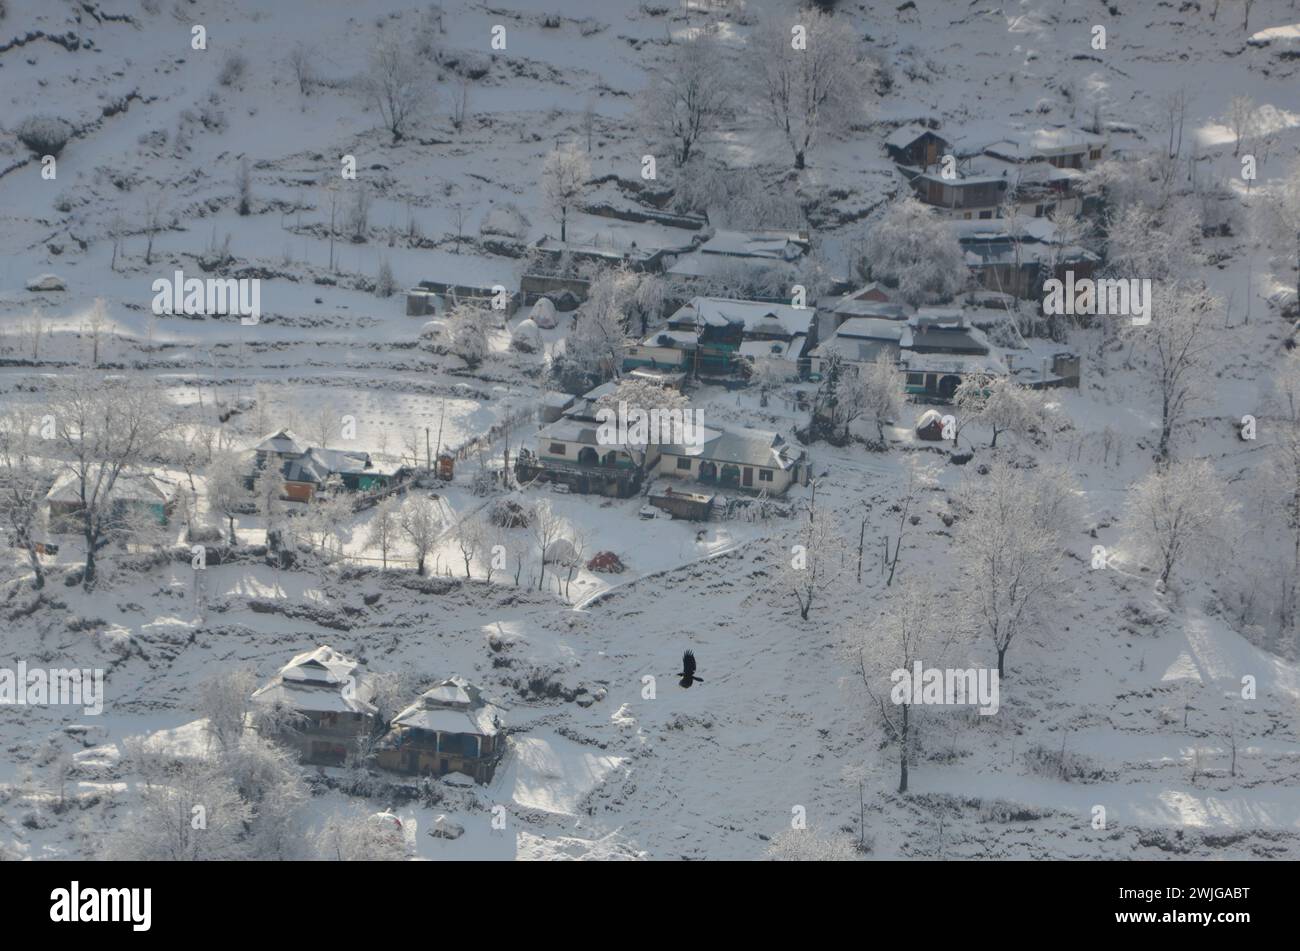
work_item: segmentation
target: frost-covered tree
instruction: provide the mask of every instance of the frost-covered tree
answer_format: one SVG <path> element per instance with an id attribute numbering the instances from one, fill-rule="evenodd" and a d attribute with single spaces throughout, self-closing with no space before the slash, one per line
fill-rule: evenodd
<path id="1" fill-rule="evenodd" d="M 64 378 L 53 392 L 56 443 L 63 458 L 62 469 L 70 474 L 72 488 L 77 493 L 79 509 L 76 515 L 86 549 L 83 577 L 83 585 L 88 591 L 96 579 L 96 554 L 117 516 L 111 497 L 120 477 L 145 464 L 158 449 L 169 423 L 161 411 L 161 395 L 155 386 L 102 377 L 92 373 L 77 373 Z"/>
<path id="2" fill-rule="evenodd" d="M 1005 677 L 1005 654 L 1019 635 L 1039 623 L 1044 610 L 1060 594 L 1063 532 L 1072 518 L 1073 485 L 1067 473 L 1051 469 L 1021 470 L 1002 463 L 994 463 L 985 477 L 969 474 L 963 484 L 956 503 L 960 514 L 953 542 L 960 576 L 961 602 L 974 624 L 989 638 L 996 652 L 999 676 Z"/>
<path id="3" fill-rule="evenodd" d="M 538 591 L 542 590 L 546 571 L 547 557 L 553 543 L 563 536 L 565 525 L 563 518 L 553 510 L 549 502 L 543 499 L 537 502 L 530 514 L 529 530 L 538 553 L 539 564 Z"/>
<path id="4" fill-rule="evenodd" d="M 268 545 L 275 551 L 286 512 L 286 497 L 287 487 L 282 467 L 276 461 L 270 461 L 256 473 L 253 486 L 253 495 L 258 513 L 264 524 Z"/>
<path id="5" fill-rule="evenodd" d="M 591 167 L 586 155 L 576 145 L 569 143 L 554 150 L 548 154 L 543 165 L 541 181 L 544 201 L 549 209 L 556 215 L 560 225 L 560 240 L 567 243 L 567 219 L 570 211 L 578 207 L 591 177 Z"/>
<path id="6" fill-rule="evenodd" d="M 1225 544 L 1231 533 L 1238 506 L 1222 480 L 1206 460 L 1174 461 L 1152 472 L 1131 488 L 1126 510 L 1125 534 L 1140 559 L 1153 563 L 1163 587 L 1168 584 L 1176 568 L 1194 560 L 1206 561 Z"/>
<path id="7" fill-rule="evenodd" d="M 1233 96 L 1230 101 L 1227 119 L 1234 138 L 1234 157 L 1240 155 L 1243 143 L 1254 135 L 1259 123 L 1258 108 L 1251 97 L 1243 95 Z"/>
<path id="8" fill-rule="evenodd" d="M 883 447 L 885 440 L 883 428 L 885 423 L 893 419 L 901 412 L 905 395 L 904 378 L 890 354 L 882 352 L 870 363 L 860 368 L 857 373 L 861 378 L 861 403 L 864 417 L 871 418 L 877 426 L 878 438 Z"/>
<path id="9" fill-rule="evenodd" d="M 831 135 L 865 118 L 873 65 L 865 57 L 852 22 L 806 7 L 795 22 L 779 17 L 765 19 L 751 32 L 744 54 L 744 73 L 763 118 L 784 137 L 793 155 L 794 169 L 805 169 L 807 155 L 822 135 Z"/>
<path id="10" fill-rule="evenodd" d="M 253 807 L 242 799 L 230 779 L 202 763 L 184 763 L 161 781 L 146 785 L 140 790 L 139 800 L 103 845 L 102 858 L 119 861 L 209 861 L 249 858 L 244 836 L 253 819 Z"/>
<path id="11" fill-rule="evenodd" d="M 791 367 L 788 362 L 777 357 L 754 356 L 746 359 L 745 366 L 750 385 L 757 389 L 760 395 L 760 406 L 767 406 L 770 394 L 787 383 L 792 378 Z"/>
<path id="12" fill-rule="evenodd" d="M 315 851 L 321 860 L 370 862 L 375 861 L 400 861 L 406 858 L 403 838 L 386 827 L 382 821 L 367 817 L 336 814 L 327 819 L 314 840 Z"/>
<path id="13" fill-rule="evenodd" d="M 1117 277 L 1127 279 L 1150 279 L 1154 283 L 1180 278 L 1203 262 L 1201 247 L 1201 219 L 1199 209 L 1189 201 L 1177 200 L 1160 209 L 1140 202 L 1129 205 L 1110 215 L 1106 223 L 1106 271 Z"/>
<path id="14" fill-rule="evenodd" d="M 446 321 L 448 344 L 450 351 L 461 358 L 469 369 L 476 368 L 487 357 L 489 350 L 486 328 L 487 315 L 482 308 L 469 304 L 458 304 L 447 314 Z"/>
<path id="15" fill-rule="evenodd" d="M 1267 201 L 1260 202 L 1257 206 L 1262 231 L 1273 236 L 1280 254 L 1285 254 L 1296 268 L 1296 282 L 1297 306 L 1300 307 L 1300 159 L 1297 159 L 1281 182 L 1270 188 Z"/>
<path id="16" fill-rule="evenodd" d="M 989 427 L 992 432 L 990 448 L 995 448 L 999 433 L 1008 431 L 1022 438 L 1032 431 L 1045 428 L 1047 412 L 1045 398 L 1041 392 L 1021 386 L 1008 377 L 982 373 L 965 376 L 954 393 L 953 399 L 964 423 L 975 423 Z"/>
<path id="17" fill-rule="evenodd" d="M 415 551 L 418 574 L 424 575 L 426 559 L 436 546 L 443 525 L 443 521 L 432 500 L 416 495 L 409 495 L 403 503 L 400 514 L 401 530 Z"/>
<path id="18" fill-rule="evenodd" d="M 952 618 L 941 615 L 942 595 L 921 582 L 905 581 L 885 602 L 881 611 L 861 631 L 854 648 L 854 658 L 871 701 L 878 710 L 884 731 L 897 746 L 899 767 L 899 794 L 908 792 L 909 770 L 917 729 L 915 707 L 920 699 L 901 691 L 893 675 L 898 669 L 910 674 L 916 661 L 928 667 L 938 666 L 951 638 Z"/>
<path id="19" fill-rule="evenodd" d="M 256 675 L 251 669 L 239 668 L 218 673 L 203 680 L 198 686 L 198 701 L 197 712 L 208 721 L 205 728 L 211 749 L 219 754 L 236 748 L 245 733 L 251 706 L 251 696 L 258 686 Z"/>
<path id="20" fill-rule="evenodd" d="M 229 542 L 232 546 L 238 544 L 235 526 L 235 519 L 249 502 L 251 497 L 245 482 L 245 466 L 235 453 L 223 452 L 214 456 L 207 469 L 206 478 L 206 491 L 209 509 L 227 521 Z"/>
<path id="21" fill-rule="evenodd" d="M 418 118 L 434 107 L 436 92 L 426 61 L 417 54 L 412 43 L 394 31 L 386 31 L 376 41 L 369 54 L 367 70 L 359 80 L 360 88 L 370 105 L 376 109 L 395 144 L 405 138 Z"/>
<path id="22" fill-rule="evenodd" d="M 463 560 L 466 580 L 471 577 L 471 565 L 474 559 L 480 555 L 486 546 L 486 538 L 483 523 L 476 518 L 461 518 L 453 528 L 453 536 Z"/>
<path id="23" fill-rule="evenodd" d="M 676 41 L 670 47 L 666 62 L 652 72 L 651 78 L 638 103 L 638 119 L 652 146 L 670 149 L 674 164 L 680 169 L 690 161 L 704 137 L 716 132 L 730 111 L 729 88 L 724 75 L 723 51 L 715 41 L 704 35 Z"/>
<path id="24" fill-rule="evenodd" d="M 0 516 L 9 535 L 12 546 L 26 552 L 33 573 L 32 587 L 39 591 L 44 585 L 44 573 L 33 534 L 42 510 L 46 494 L 54 478 L 54 463 L 44 456 L 38 434 L 43 421 L 33 407 L 16 404 L 0 417 Z"/>
<path id="25" fill-rule="evenodd" d="M 952 226 L 910 195 L 905 195 L 891 204 L 868 233 L 864 248 L 866 264 L 871 275 L 897 287 L 903 299 L 912 306 L 949 301 L 965 287 L 969 279 L 965 258 Z"/>
<path id="26" fill-rule="evenodd" d="M 386 571 L 389 554 L 396 546 L 401 536 L 401 524 L 400 501 L 396 495 L 390 495 L 377 504 L 368 526 L 365 541 L 365 550 L 379 550 L 382 566 Z"/>
<path id="27" fill-rule="evenodd" d="M 1207 377 L 1210 359 L 1217 342 L 1213 322 L 1214 316 L 1221 311 L 1221 302 L 1204 287 L 1180 282 L 1164 282 L 1153 286 L 1150 323 L 1126 328 L 1135 350 L 1135 359 L 1153 383 L 1161 401 L 1161 425 L 1158 451 L 1160 459 L 1168 459 L 1173 431 L 1181 422 L 1189 403 L 1196 398 Z"/>
<path id="28" fill-rule="evenodd" d="M 807 620 L 814 604 L 840 576 L 844 566 L 845 540 L 836 530 L 833 520 L 826 517 L 817 518 L 813 512 L 792 537 L 773 538 L 770 556 L 774 574 L 772 590 L 782 598 L 794 597 L 802 620 Z"/>

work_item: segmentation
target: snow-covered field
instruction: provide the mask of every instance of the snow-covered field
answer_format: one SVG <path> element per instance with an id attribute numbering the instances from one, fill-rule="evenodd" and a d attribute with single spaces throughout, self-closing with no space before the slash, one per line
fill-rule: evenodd
<path id="1" fill-rule="evenodd" d="M 275 568 L 262 555 L 268 519 L 251 511 L 234 516 L 241 558 L 195 571 L 178 522 L 147 545 L 105 547 L 93 588 L 80 584 L 85 540 L 61 534 L 38 592 L 23 548 L 0 548 L 0 667 L 103 669 L 103 714 L 56 706 L 0 705 L 0 855 L 34 859 L 112 855 L 161 783 L 157 762 L 212 762 L 202 683 L 240 669 L 265 682 L 295 655 L 327 643 L 375 673 L 401 677 L 404 704 L 447 676 L 467 677 L 503 708 L 509 747 L 490 784 L 412 783 L 374 769 L 293 767 L 303 801 L 281 804 L 286 827 L 235 847 L 243 857 L 325 857 L 329 824 L 389 810 L 402 821 L 407 857 L 423 859 L 735 859 L 832 854 L 837 842 L 863 858 L 1133 859 L 1300 858 L 1300 628 L 1294 603 L 1295 531 L 1277 472 L 1290 425 L 1275 390 L 1290 366 L 1296 251 L 1252 223 L 1300 196 L 1300 61 L 1292 51 L 1300 14 L 1290 0 L 1237 4 L 1122 3 L 1122 9 L 1054 0 L 830 4 L 887 75 L 854 123 L 817 139 L 798 171 L 785 138 L 764 121 L 743 68 L 729 75 L 735 107 L 698 146 L 709 161 L 756 176 L 764 200 L 729 213 L 782 216 L 796 203 L 824 273 L 844 280 L 880 207 L 906 187 L 881 143 L 902 122 L 1010 130 L 1101 121 L 1118 152 L 1165 152 L 1172 95 L 1183 96 L 1179 174 L 1226 191 L 1235 226 L 1197 241 L 1201 257 L 1179 273 L 1218 301 L 1200 337 L 1205 366 L 1173 434 L 1171 460 L 1206 462 L 1234 519 L 1184 552 L 1168 586 L 1126 519 L 1139 484 L 1157 469 L 1162 401 L 1142 346 L 1074 326 L 1067 341 L 1029 338 L 1036 358 L 1067 346 L 1084 356 L 1081 387 L 1048 391 L 1051 433 L 960 429 L 966 465 L 952 464 L 951 442 L 920 442 L 912 428 L 926 406 L 909 402 L 885 427 L 885 452 L 868 417 L 845 447 L 809 441 L 815 485 L 792 487 L 788 516 L 703 523 L 638 517 L 645 503 L 481 483 L 528 442 L 576 317 L 563 313 L 534 353 L 510 347 L 525 307 L 491 326 L 477 367 L 429 341 L 449 338 L 445 320 L 406 315 L 404 289 L 424 280 L 515 289 L 526 268 L 525 246 L 560 230 L 540 184 L 544 161 L 560 143 L 578 143 L 590 164 L 588 203 L 651 211 L 688 187 L 663 153 L 656 184 L 640 176 L 648 144 L 636 98 L 682 38 L 707 28 L 732 64 L 764 23 L 800 17 L 790 1 L 520 0 L 428 3 L 222 0 L 0 0 L 0 406 L 42 419 L 63 382 L 108 376 L 144 385 L 169 419 L 166 439 L 192 448 L 159 464 L 222 532 L 228 521 L 210 504 L 213 452 L 246 451 L 282 427 L 332 449 L 366 450 L 387 471 L 505 430 L 458 459 L 454 481 L 415 489 L 437 515 L 421 579 L 413 541 L 399 536 L 385 555 L 371 544 L 375 508 L 336 518 L 329 553 Z M 899 792 L 899 747 L 862 675 L 895 667 L 887 627 L 901 597 L 926 597 L 949 644 L 940 667 L 998 668 L 998 654 L 980 625 L 961 548 L 966 493 L 1003 465 L 1072 479 L 1071 518 L 1060 524 L 1049 596 L 1007 651 L 998 713 L 914 707 L 907 792 Z M 427 39 L 426 95 L 400 142 L 355 85 L 382 30 Z M 260 320 L 154 314 L 153 280 L 208 273 L 261 278 Z M 585 554 L 617 553 L 623 574 L 541 567 L 527 529 L 492 529 L 489 511 L 501 499 L 545 507 Z M 787 385 L 762 406 L 755 390 L 699 386 L 689 394 L 711 424 L 777 431 L 793 442 L 809 420 Z M 567 241 L 625 251 L 681 241 L 683 229 L 569 210 Z M 838 539 L 811 609 L 802 617 L 785 563 L 810 513 Z M 29 115 L 60 116 L 75 128 L 49 178 L 17 130 Z M 481 548 L 467 572 L 459 542 L 472 523 L 504 549 L 500 565 Z M 481 230 L 506 205 L 524 224 L 513 238 Z M 694 651 L 703 683 L 686 691 L 675 683 L 684 650 Z M 1247 96 L 1254 125 L 1240 148 L 1231 114 Z M 49 467 L 69 462 L 57 439 L 38 454 Z M 459 838 L 429 836 L 439 818 L 464 828 Z M 291 65 L 295 48 L 311 68 L 304 92 Z M 56 274 L 64 290 L 27 290 L 40 274 Z M 362 227 L 349 220 L 361 188 L 370 199 Z M 1258 158 L 1258 178 L 1242 180 L 1241 152 Z M 357 180 L 340 178 L 340 157 L 355 156 Z M 1245 415 L 1258 419 L 1258 438 L 1238 438 Z M 398 293 L 374 293 L 386 267 Z"/>

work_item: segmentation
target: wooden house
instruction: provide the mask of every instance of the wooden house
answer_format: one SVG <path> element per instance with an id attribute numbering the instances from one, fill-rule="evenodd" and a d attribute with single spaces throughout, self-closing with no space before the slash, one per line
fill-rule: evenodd
<path id="1" fill-rule="evenodd" d="M 373 686 L 356 661 L 323 644 L 313 650 L 297 655 L 268 683 L 252 695 L 253 709 L 276 713 L 272 721 L 283 725 L 271 737 L 297 750 L 303 762 L 320 765 L 341 766 L 380 726 L 373 699 Z"/>
<path id="2" fill-rule="evenodd" d="M 389 732 L 379 741 L 376 763 L 382 768 L 410 775 L 444 776 L 450 773 L 461 773 L 480 783 L 489 783 L 505 749 L 504 726 L 500 708 L 484 699 L 480 689 L 457 675 L 443 681 L 420 696 L 416 702 L 396 715 L 391 722 Z"/>
<path id="3" fill-rule="evenodd" d="M 914 124 L 909 124 L 894 130 L 884 141 L 888 155 L 896 164 L 925 170 L 940 164 L 943 155 L 951 153 L 952 144 L 946 139 L 933 130 Z"/>
<path id="4" fill-rule="evenodd" d="M 175 482 L 150 473 L 124 470 L 117 476 L 111 491 L 104 498 L 109 523 L 122 524 L 130 522 L 138 515 L 151 518 L 160 525 L 166 525 L 175 508 L 178 495 L 178 487 Z M 80 481 L 73 471 L 64 470 L 55 480 L 45 497 L 50 532 L 65 533 L 79 530 L 77 518 L 83 510 L 80 488 Z M 99 467 L 95 465 L 89 468 L 89 483 L 93 484 L 99 479 Z"/>

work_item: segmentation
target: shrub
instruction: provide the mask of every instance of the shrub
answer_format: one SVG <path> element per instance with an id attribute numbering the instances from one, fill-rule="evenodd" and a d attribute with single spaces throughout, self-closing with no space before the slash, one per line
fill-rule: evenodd
<path id="1" fill-rule="evenodd" d="M 224 87 L 232 86 L 242 78 L 247 68 L 247 59 L 239 53 L 231 53 L 225 59 L 218 75 L 218 83 Z"/>
<path id="2" fill-rule="evenodd" d="M 61 118 L 45 115 L 35 115 L 23 120 L 16 129 L 16 135 L 21 142 L 39 156 L 48 155 L 58 155 L 74 132 L 72 124 Z"/>

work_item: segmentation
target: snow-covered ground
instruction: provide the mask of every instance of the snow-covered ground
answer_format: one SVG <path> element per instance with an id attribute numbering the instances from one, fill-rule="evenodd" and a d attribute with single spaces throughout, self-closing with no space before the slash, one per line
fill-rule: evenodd
<path id="1" fill-rule="evenodd" d="M 378 778 L 366 796 L 344 769 L 303 770 L 313 792 L 299 819 L 304 844 L 331 817 L 394 810 L 418 859 L 759 858 L 799 814 L 815 834 L 868 842 L 868 858 L 1300 858 L 1300 639 L 1243 606 L 1272 596 L 1290 563 L 1290 530 L 1255 482 L 1272 444 L 1266 400 L 1292 328 L 1268 299 L 1292 281 L 1286 249 L 1255 246 L 1241 230 L 1206 239 L 1198 277 L 1225 303 L 1213 326 L 1213 369 L 1175 438 L 1178 458 L 1207 458 L 1242 508 L 1238 534 L 1222 542 L 1228 565 L 1188 571 L 1165 593 L 1119 529 L 1134 484 L 1152 470 L 1160 426 L 1159 395 L 1119 349 L 1099 368 L 1095 336 L 1078 330 L 1069 345 L 1085 355 L 1082 388 L 1051 391 L 1052 411 L 1067 424 L 1047 442 L 962 428 L 975 459 L 952 466 L 946 444 L 920 443 L 911 429 L 925 406 L 909 404 L 887 430 L 888 452 L 812 443 L 816 513 L 849 541 L 847 560 L 804 620 L 773 553 L 813 505 L 812 486 L 794 487 L 789 518 L 694 523 L 637 517 L 645 500 L 559 494 L 534 487 L 476 496 L 473 475 L 525 445 L 536 426 L 520 423 L 435 490 L 443 529 L 419 580 L 410 543 L 398 542 L 385 572 L 367 538 L 372 509 L 342 527 L 334 559 L 277 569 L 254 557 L 193 572 L 188 555 L 153 559 L 109 547 L 93 591 L 76 584 L 82 541 L 63 535 L 38 604 L 27 585 L 25 553 L 4 549 L 0 666 L 104 668 L 104 714 L 26 705 L 0 709 L 0 850 L 26 858 L 92 857 L 138 805 L 147 781 L 131 764 L 135 743 L 177 760 L 210 756 L 197 687 L 214 674 L 247 667 L 264 682 L 294 655 L 326 642 L 374 671 L 404 674 L 413 693 L 458 673 L 501 702 L 511 737 L 492 783 L 408 798 Z M 87 371 L 95 345 L 102 371 L 155 382 L 181 430 L 242 451 L 282 426 L 336 449 L 365 449 L 386 468 L 423 463 L 430 446 L 456 449 L 539 404 L 573 318 L 563 313 L 538 354 L 509 349 L 523 309 L 489 332 L 490 355 L 476 370 L 420 341 L 425 319 L 370 291 L 384 263 L 401 289 L 423 280 L 516 287 L 526 264 L 479 231 L 487 214 L 510 202 L 528 219 L 520 244 L 558 233 L 537 180 L 558 141 L 587 142 L 602 201 L 630 205 L 646 148 L 632 102 L 675 38 L 709 25 L 734 53 L 766 13 L 751 3 L 512 0 L 501 6 L 446 0 L 440 21 L 402 0 L 345 4 L 8 0 L 0 26 L 0 403 L 43 410 L 53 381 Z M 1300 17 L 1290 0 L 1259 0 L 1244 26 L 1241 5 L 1123 3 L 1123 11 L 1054 0 L 836 4 L 892 75 L 892 85 L 848 134 L 822 139 L 796 174 L 784 140 L 749 113 L 734 116 L 706 150 L 809 208 L 816 254 L 838 276 L 861 241 L 864 216 L 903 187 L 880 143 L 898 122 L 933 119 L 943 128 L 1085 123 L 1095 108 L 1121 150 L 1164 148 L 1169 95 L 1186 94 L 1185 140 L 1201 179 L 1224 181 L 1248 210 L 1289 170 L 1300 148 L 1299 60 L 1287 53 Z M 897 793 L 897 756 L 858 673 L 857 647 L 903 580 L 926 580 L 955 618 L 959 613 L 951 515 L 958 486 L 994 458 L 1066 467 L 1082 490 L 1052 611 L 1011 646 L 998 716 L 923 711 L 908 793 Z M 499 498 L 548 503 L 566 533 L 620 557 L 627 571 L 538 577 L 531 550 L 519 585 L 513 567 L 465 570 L 455 531 Z M 402 29 L 437 21 L 431 108 L 407 140 L 394 144 L 348 81 L 365 69 L 370 35 L 392 18 Z M 153 315 L 153 279 L 203 273 L 199 260 L 227 243 L 235 265 L 261 274 L 261 321 Z M 808 421 L 787 397 L 701 386 L 691 394 L 711 424 L 793 432 Z M 680 240 L 680 228 L 573 213 L 569 241 L 624 249 Z M 373 193 L 364 240 L 330 239 L 331 190 L 344 154 Z M 29 114 L 59 115 L 78 127 L 49 180 L 14 130 Z M 1245 189 L 1228 114 L 1242 95 L 1258 106 L 1259 178 Z M 916 485 L 896 580 L 880 567 L 909 484 Z M 453 125 L 457 57 L 479 63 L 463 124 Z M 948 657 L 954 667 L 995 664 L 987 639 L 965 638 Z M 319 82 L 301 95 L 286 56 L 301 41 Z M 702 685 L 682 691 L 674 676 L 686 648 L 697 655 Z M 239 541 L 264 543 L 261 516 L 237 516 Z M 251 214 L 239 214 L 237 179 L 249 161 Z M 1266 421 L 1257 443 L 1236 436 L 1245 414 Z M 428 836 L 440 815 L 465 828 L 458 839 Z M 30 292 L 28 280 L 56 273 L 66 291 Z M 246 62 L 229 85 L 218 79 L 233 52 Z M 1106 571 L 1089 566 L 1098 543 L 1114 558 Z M 206 27 L 207 50 L 191 49 L 193 25 Z M 1107 49 L 1090 46 L 1095 23 L 1107 26 Z M 96 298 L 105 302 L 103 327 L 89 329 Z M 506 26 L 505 50 L 490 46 L 495 25 Z"/>

